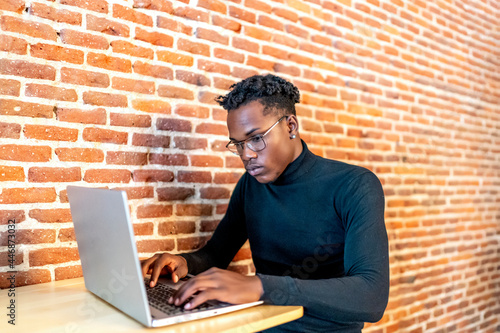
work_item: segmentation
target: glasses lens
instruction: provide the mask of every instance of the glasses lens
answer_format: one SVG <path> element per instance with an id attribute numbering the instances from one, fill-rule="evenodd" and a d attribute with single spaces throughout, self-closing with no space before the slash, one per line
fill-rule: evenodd
<path id="1" fill-rule="evenodd" d="M 257 135 L 252 138 L 246 143 L 248 148 L 256 152 L 263 150 L 266 147 L 265 142 L 262 135 Z"/>

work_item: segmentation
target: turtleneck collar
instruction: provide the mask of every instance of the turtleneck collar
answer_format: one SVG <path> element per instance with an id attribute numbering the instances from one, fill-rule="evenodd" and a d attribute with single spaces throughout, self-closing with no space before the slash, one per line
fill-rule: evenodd
<path id="1" fill-rule="evenodd" d="M 273 185 L 284 185 L 292 183 L 303 175 L 309 172 L 315 162 L 314 155 L 308 148 L 306 143 L 301 139 L 302 146 L 303 148 L 301 154 L 285 168 L 284 172 L 273 182 L 268 184 Z"/>

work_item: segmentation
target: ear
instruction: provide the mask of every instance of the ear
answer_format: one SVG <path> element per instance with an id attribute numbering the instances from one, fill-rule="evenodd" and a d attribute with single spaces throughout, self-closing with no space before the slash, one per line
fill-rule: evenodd
<path id="1" fill-rule="evenodd" d="M 290 115 L 287 119 L 287 124 L 288 132 L 291 138 L 292 135 L 297 136 L 298 136 L 299 124 L 297 117 L 294 115 Z"/>

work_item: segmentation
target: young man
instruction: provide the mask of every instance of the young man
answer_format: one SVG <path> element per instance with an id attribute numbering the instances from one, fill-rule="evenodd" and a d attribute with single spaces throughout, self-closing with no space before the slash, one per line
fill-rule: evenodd
<path id="1" fill-rule="evenodd" d="M 228 112 L 227 122 L 230 138 L 227 148 L 241 158 L 246 170 L 234 189 L 227 211 L 208 243 L 201 249 L 193 253 L 180 255 L 158 254 L 142 262 L 143 274 L 152 273 L 151 286 L 155 284 L 160 274 L 169 274 L 175 282 L 188 273 L 200 274 L 182 286 L 171 302 L 181 306 L 193 293 L 200 292 L 184 307 L 193 308 L 210 298 L 232 303 L 240 303 L 262 299 L 271 304 L 284 305 L 303 305 L 305 315 L 297 320 L 275 328 L 270 331 L 321 332 L 360 332 L 365 322 L 375 322 L 381 319 L 388 301 L 389 283 L 388 245 L 384 219 L 384 194 L 378 178 L 367 169 L 319 157 L 311 153 L 299 135 L 299 127 L 294 104 L 299 102 L 299 91 L 292 83 L 273 75 L 250 77 L 232 86 L 232 90 L 225 96 L 219 96 L 218 101 Z M 257 275 L 248 277 L 225 269 L 236 253 L 248 238 Z"/>

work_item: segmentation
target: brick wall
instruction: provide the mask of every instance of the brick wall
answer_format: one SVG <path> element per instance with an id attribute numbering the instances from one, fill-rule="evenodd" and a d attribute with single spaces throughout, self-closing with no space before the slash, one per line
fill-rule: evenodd
<path id="1" fill-rule="evenodd" d="M 390 0 L 233 0 L 109 0 L 0 0 L 0 287 L 6 287 L 5 276 L 9 270 L 7 238 L 9 220 L 16 222 L 15 266 L 18 286 L 82 276 L 65 188 L 71 184 L 125 189 L 128 194 L 139 251 L 143 257 L 158 251 L 182 252 L 197 248 L 206 241 L 224 213 L 231 191 L 242 172 L 239 159 L 225 151 L 227 136 L 225 113 L 212 99 L 226 92 L 231 84 L 252 74 L 274 72 L 293 81 L 303 93 L 298 110 L 302 137 L 317 154 L 370 168 L 381 178 L 386 194 L 386 221 L 390 238 L 391 288 L 389 307 L 380 323 L 367 325 L 367 332 L 494 332 L 500 329 L 500 87 L 499 3 L 495 0 L 414 1 Z M 230 268 L 247 274 L 252 271 L 249 247 L 244 245 Z"/>

